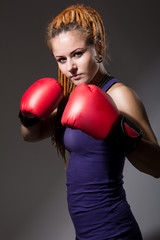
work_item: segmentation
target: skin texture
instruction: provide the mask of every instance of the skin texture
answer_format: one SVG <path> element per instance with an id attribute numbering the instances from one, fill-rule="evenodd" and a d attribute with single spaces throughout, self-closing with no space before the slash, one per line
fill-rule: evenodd
<path id="1" fill-rule="evenodd" d="M 156 178 L 160 178 L 160 148 L 157 141 L 149 122 L 145 109 L 142 102 L 134 91 L 128 87 L 120 83 L 117 83 L 111 87 L 107 93 L 109 94 L 115 103 L 120 113 L 124 115 L 138 126 L 143 131 L 143 135 L 141 140 L 139 144 L 135 150 L 127 156 L 128 160 L 138 169 L 143 172 L 148 174 Z M 52 51 L 55 58 L 60 69 L 74 84 L 78 85 L 82 83 L 91 84 L 97 85 L 103 78 L 106 75 L 107 71 L 104 67 L 103 63 L 97 63 L 96 56 L 97 55 L 95 46 L 91 46 L 86 44 L 86 40 L 80 31 L 74 30 L 75 31 L 63 32 L 61 33 L 51 40 Z M 55 121 L 56 109 L 48 119 L 44 121 L 40 121 L 37 125 L 29 128 L 21 127 L 22 133 L 24 140 L 33 142 L 38 141 L 47 137 L 51 136 L 52 133 L 55 126 Z"/>

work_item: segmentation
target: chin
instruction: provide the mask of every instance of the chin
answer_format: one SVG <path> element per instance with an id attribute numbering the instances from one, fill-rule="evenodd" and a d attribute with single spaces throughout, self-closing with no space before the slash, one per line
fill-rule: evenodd
<path id="1" fill-rule="evenodd" d="M 83 83 L 86 83 L 84 81 L 78 80 L 77 81 L 73 81 L 71 82 L 77 86 Z"/>
<path id="2" fill-rule="evenodd" d="M 87 81 L 83 79 L 84 80 L 81 79 L 76 81 L 71 81 L 77 86 L 83 83 L 88 84 L 89 84 L 90 81 Z"/>
<path id="3" fill-rule="evenodd" d="M 85 82 L 80 81 L 76 81 L 73 83 L 77 86 Z"/>

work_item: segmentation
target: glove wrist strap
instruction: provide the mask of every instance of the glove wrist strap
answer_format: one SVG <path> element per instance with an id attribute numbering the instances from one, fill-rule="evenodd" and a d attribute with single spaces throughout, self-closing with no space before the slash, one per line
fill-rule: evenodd
<path id="1" fill-rule="evenodd" d="M 137 128 L 133 123 L 124 116 L 121 116 L 120 121 L 118 125 L 114 131 L 106 138 L 106 142 L 111 146 L 111 148 L 119 154 L 124 156 L 134 151 L 138 144 L 142 136 L 142 132 L 141 129 Z"/>
<path id="2" fill-rule="evenodd" d="M 18 117 L 23 125 L 26 127 L 30 127 L 36 125 L 40 120 L 40 118 L 36 117 L 32 118 L 28 118 L 23 115 L 21 111 L 20 110 Z"/>

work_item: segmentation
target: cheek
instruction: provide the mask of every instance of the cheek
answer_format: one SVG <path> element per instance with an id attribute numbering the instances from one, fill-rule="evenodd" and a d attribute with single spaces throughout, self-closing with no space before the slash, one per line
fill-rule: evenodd
<path id="1" fill-rule="evenodd" d="M 86 55 L 84 59 L 83 57 L 79 62 L 79 67 L 80 67 L 86 70 L 87 71 L 91 71 L 92 70 L 93 72 L 93 69 L 97 69 L 97 65 L 98 66 L 94 57 L 95 56 L 91 56 L 90 53 L 87 57 Z"/>
<path id="2" fill-rule="evenodd" d="M 65 64 L 58 64 L 58 66 L 61 71 L 65 76 L 66 74 Z"/>
<path id="3" fill-rule="evenodd" d="M 94 74 L 98 71 L 99 65 L 96 61 L 95 58 L 93 58 L 91 59 L 90 60 L 88 63 L 89 63 L 88 66 L 88 70 Z"/>

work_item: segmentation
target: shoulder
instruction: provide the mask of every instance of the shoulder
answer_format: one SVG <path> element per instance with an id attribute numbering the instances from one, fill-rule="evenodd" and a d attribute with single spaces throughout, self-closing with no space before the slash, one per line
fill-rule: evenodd
<path id="1" fill-rule="evenodd" d="M 120 112 L 125 112 L 129 114 L 129 113 L 132 108 L 132 112 L 134 109 L 134 107 L 140 106 L 138 107 L 143 108 L 143 105 L 140 99 L 134 90 L 127 86 L 121 83 L 116 83 L 109 89 L 107 93 L 111 96 L 113 100 L 116 104 Z"/>
<path id="2" fill-rule="evenodd" d="M 144 105 L 139 97 L 135 91 L 131 88 L 121 83 L 116 83 L 109 89 L 107 93 L 109 94 L 115 103 L 120 113 L 124 115 L 133 122 L 140 128 L 142 129 L 144 138 L 149 139 L 153 141 L 155 141 L 155 137 L 150 125 L 146 110 L 145 109 Z"/>

